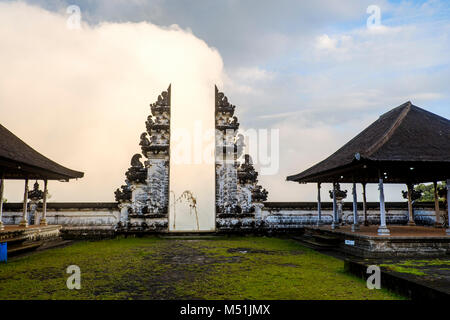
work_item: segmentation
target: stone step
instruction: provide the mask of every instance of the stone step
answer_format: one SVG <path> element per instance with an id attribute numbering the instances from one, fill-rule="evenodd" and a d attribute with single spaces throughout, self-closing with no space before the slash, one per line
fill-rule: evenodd
<path id="1" fill-rule="evenodd" d="M 332 236 L 323 235 L 317 234 L 312 235 L 312 236 L 316 242 L 327 244 L 337 245 L 339 243 L 340 239 L 336 237 Z"/>
<path id="2" fill-rule="evenodd" d="M 317 250 L 329 250 L 337 247 L 337 244 L 333 243 L 325 243 L 316 241 L 314 238 L 304 237 L 293 237 L 293 239 L 298 241 L 302 244 L 309 248 Z"/>
<path id="3" fill-rule="evenodd" d="M 192 233 L 179 232 L 175 233 L 168 233 L 163 235 L 159 235 L 158 237 L 163 239 L 182 240 L 200 240 L 215 239 L 219 236 L 217 234 L 208 232 L 206 233 Z"/>
<path id="4" fill-rule="evenodd" d="M 25 243 L 19 246 L 9 247 L 7 252 L 8 254 L 8 256 L 13 256 L 27 252 L 35 250 L 41 246 L 42 244 L 42 242 L 32 242 L 30 243 Z"/>
<path id="5" fill-rule="evenodd" d="M 48 241 L 45 242 L 36 250 L 39 251 L 56 248 L 60 247 L 64 247 L 73 243 L 75 241 L 71 240 L 67 240 L 57 239 L 58 240 Z"/>

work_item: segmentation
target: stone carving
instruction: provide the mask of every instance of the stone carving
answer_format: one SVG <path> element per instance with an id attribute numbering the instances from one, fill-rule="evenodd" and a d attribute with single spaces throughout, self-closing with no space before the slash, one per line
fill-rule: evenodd
<path id="1" fill-rule="evenodd" d="M 40 190 L 39 189 L 39 183 L 36 181 L 33 186 L 33 189 L 28 192 L 28 198 L 32 201 L 37 202 L 43 199 L 44 192 Z"/>
<path id="2" fill-rule="evenodd" d="M 336 183 L 335 190 L 335 194 L 337 206 L 337 210 L 338 218 L 339 223 L 343 222 L 345 223 L 342 218 L 343 216 L 343 201 L 347 196 L 347 190 L 341 190 L 340 188 L 340 184 L 338 183 Z M 329 194 L 331 199 L 333 199 L 333 193 L 331 189 L 329 192 Z"/>
<path id="3" fill-rule="evenodd" d="M 32 190 L 28 191 L 28 197 L 30 201 L 29 204 L 29 208 L 28 221 L 29 225 L 35 225 L 39 224 L 39 216 L 37 211 L 38 205 L 43 199 L 44 193 L 42 190 L 39 190 L 39 183 L 36 181 L 33 186 Z"/>
<path id="4" fill-rule="evenodd" d="M 262 186 L 258 185 L 253 189 L 252 195 L 254 203 L 255 202 L 262 202 L 267 200 L 268 192 L 267 190 L 262 188 Z"/>
<path id="5" fill-rule="evenodd" d="M 135 154 L 132 159 L 131 166 L 126 173 L 126 184 L 115 191 L 115 195 L 116 201 L 128 211 L 126 216 L 128 221 L 122 221 L 122 224 L 126 224 L 129 230 L 146 230 L 159 231 L 167 228 L 168 204 L 168 190 L 169 176 L 168 163 L 169 159 L 170 113 L 170 85 L 168 90 L 161 93 L 155 103 L 150 104 L 150 108 L 151 112 L 148 116 L 145 122 L 146 131 L 141 134 L 139 143 L 143 155 L 148 159 L 143 163 L 141 162 L 142 154 Z M 131 204 L 126 205 L 127 202 Z"/>
<path id="6" fill-rule="evenodd" d="M 115 200 L 118 202 L 126 202 L 131 201 L 132 192 L 129 186 L 127 185 L 122 185 L 119 190 L 119 188 L 118 187 L 114 193 L 115 195 Z"/>
<path id="7" fill-rule="evenodd" d="M 245 159 L 243 163 L 240 166 L 238 170 L 238 174 L 239 182 L 242 184 L 249 183 L 253 183 L 257 182 L 257 178 L 258 174 L 255 170 L 253 166 L 251 158 L 249 155 L 245 155 Z"/>
<path id="8" fill-rule="evenodd" d="M 149 150 L 150 142 L 148 138 L 147 137 L 147 133 L 145 132 L 143 133 L 142 133 L 140 137 L 140 141 L 139 146 L 140 144 L 142 152 L 145 156 Z"/>
<path id="9" fill-rule="evenodd" d="M 235 106 L 229 103 L 227 97 L 215 87 L 216 133 L 216 210 L 218 218 L 218 226 L 223 225 L 227 228 L 231 225 L 241 224 L 245 217 L 254 217 L 255 208 L 254 203 L 267 200 L 267 191 L 257 184 L 258 173 L 254 169 L 250 155 L 245 155 L 243 163 L 241 165 L 238 160 L 243 154 L 245 145 L 243 134 L 238 134 L 239 124 L 237 116 L 234 116 Z"/>
<path id="10" fill-rule="evenodd" d="M 337 201 L 341 201 L 347 197 L 347 190 L 341 190 L 340 188 L 340 184 L 338 183 L 336 183 L 336 188 L 335 193 L 336 199 Z M 329 193 L 331 200 L 333 197 L 333 193 L 331 189 L 329 192 Z"/>
<path id="11" fill-rule="evenodd" d="M 126 173 L 126 178 L 127 176 L 128 181 L 136 183 L 145 183 L 146 175 L 147 177 L 146 170 L 143 165 L 140 161 L 140 158 L 143 156 L 139 154 L 135 154 L 132 158 L 131 162 L 131 166 Z"/>

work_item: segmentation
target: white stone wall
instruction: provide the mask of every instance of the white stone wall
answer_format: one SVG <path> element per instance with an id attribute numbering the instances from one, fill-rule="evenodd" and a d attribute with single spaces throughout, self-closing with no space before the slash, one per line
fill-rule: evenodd
<path id="1" fill-rule="evenodd" d="M 119 209 L 115 210 L 93 210 L 95 209 L 80 210 L 66 209 L 68 210 L 47 211 L 46 220 L 49 225 L 61 225 L 65 228 L 74 229 L 78 228 L 97 229 L 114 229 L 120 218 L 120 213 Z M 16 212 L 7 211 L 3 213 L 3 222 L 7 225 L 18 224 L 22 218 L 22 212 Z M 43 213 L 38 210 L 39 215 Z"/>
<path id="2" fill-rule="evenodd" d="M 267 230 L 288 229 L 293 229 L 317 223 L 317 211 L 312 209 L 284 208 L 275 208 L 262 207 L 262 204 L 256 206 L 255 217 L 243 218 L 217 219 L 217 223 L 224 227 L 219 229 L 247 230 L 256 227 L 260 227 Z M 47 222 L 51 225 L 55 224 L 63 226 L 63 230 L 76 230 L 80 229 L 93 230 L 114 230 L 119 221 L 126 222 L 128 214 L 126 205 L 122 209 L 110 205 L 103 208 L 98 206 L 90 208 L 83 204 L 80 209 L 74 208 L 58 208 L 57 210 L 50 208 L 47 213 Z M 408 211 L 405 209 L 389 209 L 389 204 L 387 204 L 387 224 L 405 224 L 408 219 Z M 415 223 L 429 225 L 434 224 L 435 216 L 434 208 L 421 208 L 415 210 Z M 5 206 L 3 214 L 3 221 L 6 225 L 19 224 L 22 218 L 22 213 L 19 208 L 18 203 L 15 210 L 10 210 Z M 149 230 L 162 227 L 167 225 L 167 219 L 144 219 L 150 228 Z M 371 224 L 379 224 L 379 210 L 368 210 L 368 218 Z M 332 210 L 322 210 L 322 221 L 327 224 L 330 224 L 332 220 Z M 349 224 L 353 221 L 352 210 L 344 209 L 343 214 L 343 221 Z M 360 223 L 363 223 L 363 214 L 361 210 L 358 213 Z M 41 208 L 37 209 L 38 215 L 42 215 Z M 135 218 L 131 218 L 129 222 L 134 222 Z"/>

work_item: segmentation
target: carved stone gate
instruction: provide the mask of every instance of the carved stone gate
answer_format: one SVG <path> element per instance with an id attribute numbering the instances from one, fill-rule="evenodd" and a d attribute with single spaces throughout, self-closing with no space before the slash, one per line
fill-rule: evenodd
<path id="1" fill-rule="evenodd" d="M 170 132 L 171 98 L 171 85 L 167 90 L 162 92 L 155 103 L 150 104 L 150 113 L 145 123 L 147 130 L 140 135 L 140 143 L 142 154 L 134 154 L 131 160 L 131 166 L 126 172 L 125 184 L 115 191 L 115 198 L 121 209 L 121 217 L 118 228 L 122 230 L 144 232 L 168 232 L 169 192 Z M 244 137 L 238 132 L 239 126 L 238 120 L 235 114 L 235 106 L 229 103 L 227 97 L 215 87 L 216 168 L 216 230 L 220 231 L 258 228 L 260 221 L 258 214 L 262 206 L 261 202 L 267 200 L 267 191 L 257 184 L 258 174 L 255 170 L 249 155 L 243 155 L 244 147 Z"/>

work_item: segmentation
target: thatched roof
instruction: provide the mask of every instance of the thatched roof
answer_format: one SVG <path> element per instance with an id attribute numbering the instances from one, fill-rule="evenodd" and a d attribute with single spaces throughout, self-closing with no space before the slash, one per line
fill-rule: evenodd
<path id="1" fill-rule="evenodd" d="M 22 179 L 26 178 L 33 179 L 41 179 L 68 180 L 74 178 L 82 178 L 85 173 L 72 170 L 62 166 L 55 162 L 47 158 L 33 149 L 7 129 L 0 124 L 0 174 L 6 179 Z"/>
<path id="2" fill-rule="evenodd" d="M 377 182 L 380 171 L 386 182 L 428 182 L 450 178 L 450 120 L 439 116 L 413 105 L 410 101 L 383 114 L 383 115 L 332 155 L 308 169 L 298 174 L 286 177 L 288 181 L 305 182 L 353 182 Z"/>

